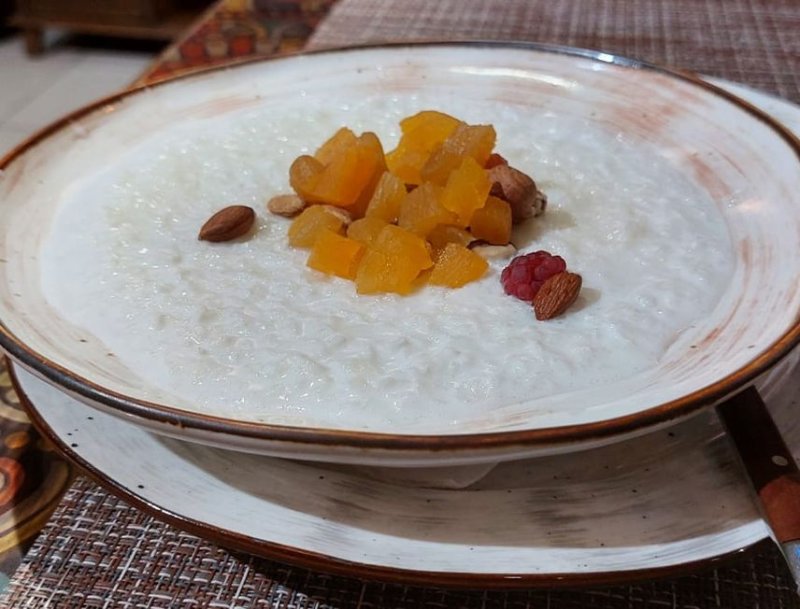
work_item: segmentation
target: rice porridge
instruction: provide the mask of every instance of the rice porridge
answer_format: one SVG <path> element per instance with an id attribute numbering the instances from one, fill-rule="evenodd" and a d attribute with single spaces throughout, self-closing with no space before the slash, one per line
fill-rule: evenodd
<path id="1" fill-rule="evenodd" d="M 412 94 L 393 98 L 329 99 L 324 109 L 309 99 L 294 100 L 280 113 L 271 108 L 240 110 L 179 126 L 139 143 L 120 160 L 65 192 L 42 252 L 42 287 L 49 302 L 70 321 L 92 333 L 139 376 L 175 396 L 175 403 L 206 413 L 274 423 L 320 425 L 390 431 L 397 425 L 441 430 L 514 403 L 618 381 L 655 364 L 679 334 L 692 332 L 693 322 L 712 312 L 733 271 L 733 256 L 726 228 L 711 199 L 655 152 L 590 123 L 549 111 L 531 119 L 531 109 Z M 522 253 L 542 249 L 564 257 L 570 270 L 583 276 L 580 300 L 562 318 L 537 323 L 530 306 L 504 294 L 498 275 L 509 260 L 494 261 L 484 278 L 457 290 L 429 286 L 409 296 L 357 296 L 352 282 L 323 275 L 304 266 L 307 252 L 287 246 L 288 220 L 267 213 L 263 204 L 273 195 L 288 192 L 288 168 L 295 157 L 313 150 L 341 126 L 377 132 L 388 151 L 398 140 L 400 119 L 423 109 L 438 109 L 471 123 L 493 123 L 498 135 L 495 150 L 534 179 L 550 200 L 545 215 L 517 226 L 512 240 Z M 213 212 L 232 204 L 251 205 L 258 213 L 256 234 L 244 241 L 214 244 L 197 241 L 197 230 Z"/>

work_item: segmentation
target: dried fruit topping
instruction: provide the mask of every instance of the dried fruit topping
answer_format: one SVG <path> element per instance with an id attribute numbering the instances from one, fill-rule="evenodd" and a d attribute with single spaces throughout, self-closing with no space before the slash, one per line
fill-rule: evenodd
<path id="1" fill-rule="evenodd" d="M 311 205 L 294 219 L 288 230 L 289 243 L 294 247 L 303 248 L 309 248 L 313 247 L 317 238 L 327 230 L 339 234 L 344 233 L 345 221 L 341 216 L 333 211 L 332 206 L 320 205 Z"/>
<path id="2" fill-rule="evenodd" d="M 580 275 L 568 272 L 561 272 L 549 278 L 541 287 L 534 298 L 533 303 L 535 313 L 537 320 L 547 320 L 562 314 L 574 303 L 578 296 L 582 285 L 582 279 Z"/>
<path id="3" fill-rule="evenodd" d="M 524 173 L 506 164 L 497 164 L 488 169 L 488 174 L 492 184 L 491 194 L 508 202 L 511 207 L 513 220 L 515 224 L 532 217 L 541 215 L 546 208 L 547 198 L 537 187 L 533 179 Z"/>
<path id="4" fill-rule="evenodd" d="M 396 148 L 385 154 L 375 133 L 356 134 L 348 128 L 341 128 L 312 155 L 299 156 L 290 166 L 289 179 L 297 198 L 277 197 L 269 202 L 270 212 L 295 217 L 288 232 L 290 246 L 312 249 L 307 265 L 320 271 L 354 280 L 358 294 L 387 293 L 406 294 L 426 283 L 456 288 L 482 277 L 488 269 L 486 259 L 513 255 L 514 249 L 510 244 L 512 223 L 542 211 L 544 205 L 533 180 L 509 166 L 505 158 L 493 151 L 497 133 L 491 125 L 471 125 L 438 111 L 423 111 L 400 121 L 402 135 Z M 486 247 L 472 251 L 467 246 L 479 240 Z M 527 288 L 527 300 L 533 300 L 533 289 Z M 548 276 L 535 279 L 539 286 Z"/>
<path id="5" fill-rule="evenodd" d="M 234 205 L 225 208 L 217 212 L 208 219 L 200 229 L 198 239 L 213 242 L 225 242 L 245 235 L 253 226 L 255 219 L 255 211 L 248 206 Z"/>
<path id="6" fill-rule="evenodd" d="M 501 279 L 505 292 L 527 302 L 532 302 L 543 284 L 550 278 L 566 270 L 566 262 L 560 256 L 556 256 L 541 250 L 514 258 L 502 272 Z"/>
<path id="7" fill-rule="evenodd" d="M 449 242 L 439 256 L 428 279 L 429 284 L 455 288 L 460 287 L 483 276 L 488 267 L 488 263 L 476 253 L 461 245 Z"/>

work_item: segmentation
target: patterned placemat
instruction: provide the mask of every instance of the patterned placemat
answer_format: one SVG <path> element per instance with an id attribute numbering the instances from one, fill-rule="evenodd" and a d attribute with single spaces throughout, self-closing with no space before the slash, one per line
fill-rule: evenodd
<path id="1" fill-rule="evenodd" d="M 51 446 L 32 426 L 13 388 L 4 360 L 0 357 L 0 591 L 5 587 L 11 574 L 16 570 L 27 550 L 58 504 L 60 498 L 74 477 L 71 466 L 56 454 Z"/>
<path id="2" fill-rule="evenodd" d="M 301 50 L 309 37 L 336 0 L 218 0 L 186 33 L 167 48 L 140 77 L 135 84 L 153 83 L 181 74 L 200 70 L 248 57 L 281 55 Z"/>
<path id="3" fill-rule="evenodd" d="M 729 566 L 686 577 L 599 589 L 548 591 L 456 591 L 367 582 L 322 574 L 230 552 L 154 520 L 113 497 L 87 479 L 79 478 L 69 491 L 11 583 L 9 594 L 0 603 L 0 607 L 38 609 L 121 608 L 132 609 L 162 607 L 237 609 L 263 608 L 286 609 L 370 609 L 374 608 L 419 609 L 461 608 L 466 609 L 708 609 L 800 608 L 798 598 L 778 552 L 770 546 Z"/>
<path id="4" fill-rule="evenodd" d="M 114 498 L 88 480 L 79 477 L 14 576 L 0 607 L 224 607 L 371 607 L 608 608 L 800 608 L 800 603 L 778 551 L 768 544 L 753 556 L 744 556 L 728 566 L 681 578 L 604 589 L 527 592 L 459 592 L 372 583 L 315 573 L 233 553 L 167 526 Z M 597 48 L 732 79 L 800 102 L 800 2 L 789 0 L 578 0 L 555 2 L 547 0 L 340 0 L 309 42 L 315 48 L 391 40 L 462 39 L 519 39 Z M 320 2 L 297 0 L 225 0 L 227 32 L 235 31 L 235 20 L 248 20 L 252 12 L 234 9 L 269 5 L 270 9 L 320 8 Z M 224 54 L 218 40 L 205 51 L 217 50 L 221 62 L 237 54 L 230 42 Z M 36 444 L 38 439 L 29 433 L 25 444 Z M 192 56 L 179 51 L 178 60 Z M 187 60 L 176 68 L 192 67 Z M 202 26 L 183 40 L 203 31 Z M 156 70 L 147 77 L 158 78 Z"/>
<path id="5" fill-rule="evenodd" d="M 796 0 L 472 0 L 405 0 L 398 2 L 375 0 L 342 0 L 310 38 L 309 49 L 388 41 L 481 39 L 531 41 L 598 49 L 656 63 L 685 68 L 749 85 L 800 102 L 800 3 Z"/>

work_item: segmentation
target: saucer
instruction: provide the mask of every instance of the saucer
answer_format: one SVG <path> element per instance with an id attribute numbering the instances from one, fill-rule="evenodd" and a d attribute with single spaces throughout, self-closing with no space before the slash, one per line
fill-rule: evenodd
<path id="1" fill-rule="evenodd" d="M 752 499 L 748 483 L 713 411 L 707 410 L 667 429 L 596 449 L 499 464 L 481 479 L 464 488 L 432 488 L 420 485 L 408 470 L 376 469 L 295 461 L 220 449 L 154 434 L 85 405 L 14 365 L 15 384 L 31 417 L 48 438 L 106 489 L 155 517 L 224 546 L 313 569 L 357 577 L 417 584 L 468 587 L 526 587 L 607 583 L 678 574 L 730 556 L 764 541 L 769 534 Z M 784 434 L 788 444 L 800 453 L 800 424 L 792 414 L 800 387 L 797 371 L 800 353 L 793 354 L 757 383 Z M 457 468 L 448 480 L 460 477 Z"/>

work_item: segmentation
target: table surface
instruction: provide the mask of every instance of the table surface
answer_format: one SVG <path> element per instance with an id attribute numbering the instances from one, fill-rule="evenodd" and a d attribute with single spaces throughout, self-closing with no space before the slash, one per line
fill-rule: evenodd
<path id="1" fill-rule="evenodd" d="M 1 514 L 14 513 L 14 525 L 0 531 L 0 570 L 10 572 L 24 553 L 22 565 L 14 572 L 1 607 L 512 607 L 678 607 L 800 607 L 797 596 L 778 551 L 769 544 L 722 567 L 679 578 L 599 589 L 519 592 L 461 592 L 364 582 L 312 572 L 230 552 L 160 522 L 115 498 L 83 476 L 76 477 L 29 425 L 5 371 L 0 371 L 0 398 L 4 441 L 0 461 L 3 477 Z M 307 49 L 392 40 L 473 39 L 526 40 L 594 48 L 726 78 L 800 103 L 800 3 L 793 0 L 576 0 L 556 2 L 540 0 L 340 0 L 323 20 L 334 0 L 222 0 L 156 62 L 139 82 L 153 82 L 175 74 L 248 56 L 265 56 L 297 51 L 307 42 Z M 28 549 L 41 525 L 45 528 Z"/>

